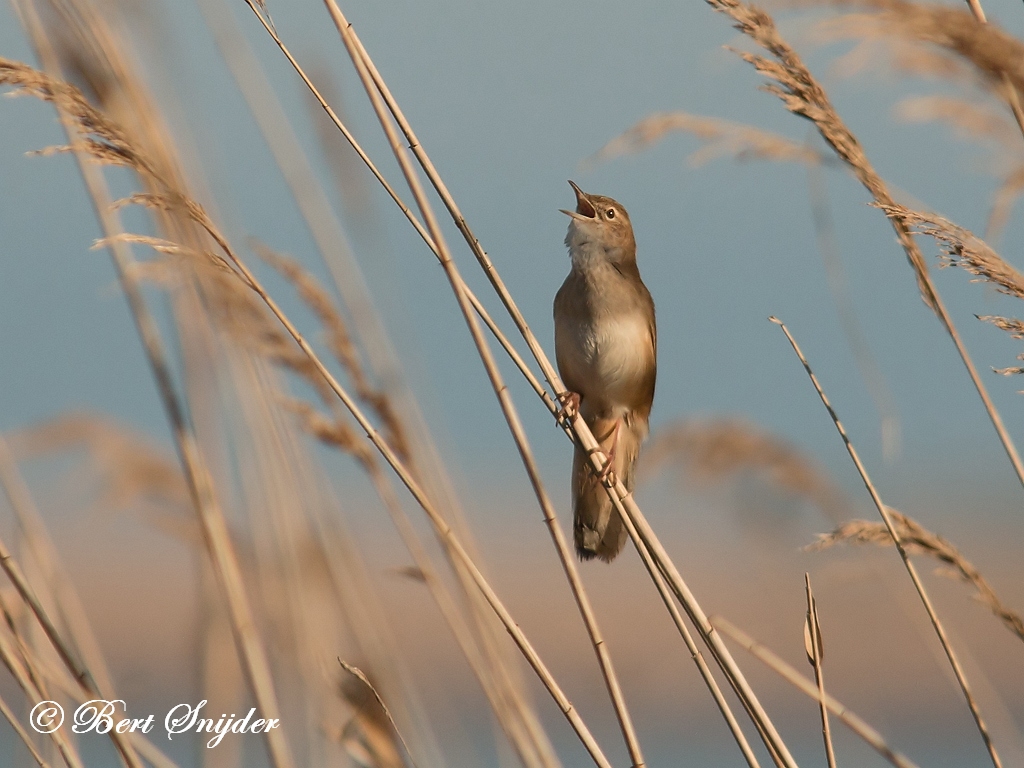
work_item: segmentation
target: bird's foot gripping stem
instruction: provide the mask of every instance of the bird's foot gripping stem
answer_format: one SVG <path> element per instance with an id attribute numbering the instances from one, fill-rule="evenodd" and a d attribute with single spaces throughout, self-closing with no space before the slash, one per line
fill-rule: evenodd
<path id="1" fill-rule="evenodd" d="M 610 487 L 614 487 L 617 482 L 617 477 L 613 470 L 614 462 L 614 447 L 606 455 L 606 461 L 600 470 L 594 470 L 594 474 L 598 482 Z M 587 451 L 588 457 L 603 453 L 603 449 L 599 447 Z"/>
<path id="2" fill-rule="evenodd" d="M 605 463 L 601 469 L 595 472 L 597 480 L 609 487 L 614 487 L 617 482 L 617 478 L 613 470 L 616 452 L 618 445 L 622 420 L 617 420 L 612 431 L 612 436 L 611 444 L 606 453 L 606 459 Z M 605 450 L 599 447 L 588 451 L 588 456 L 592 456 L 596 453 L 602 452 Z"/>
<path id="3" fill-rule="evenodd" d="M 557 401 L 561 405 L 555 415 L 557 422 L 565 422 L 566 426 L 569 426 L 579 412 L 581 397 L 577 392 L 565 391 L 557 396 Z"/>

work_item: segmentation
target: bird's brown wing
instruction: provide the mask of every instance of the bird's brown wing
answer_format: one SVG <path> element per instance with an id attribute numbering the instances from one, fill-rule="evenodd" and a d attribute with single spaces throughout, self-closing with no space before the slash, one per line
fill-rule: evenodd
<path id="1" fill-rule="evenodd" d="M 648 326 L 650 335 L 652 355 L 649 367 L 645 370 L 642 380 L 637 388 L 634 409 L 635 416 L 643 421 L 645 426 L 652 408 L 655 391 L 657 368 L 657 336 L 655 310 L 653 300 L 647 288 L 640 280 L 637 273 L 637 281 L 638 295 L 648 317 Z"/>
<path id="2" fill-rule="evenodd" d="M 577 317 L 580 310 L 577 298 L 578 293 L 573 286 L 574 274 L 570 273 L 566 278 L 555 297 L 553 309 L 555 329 L 555 344 L 556 362 L 560 376 L 568 391 L 582 395 L 582 388 L 585 383 L 577 378 L 570 362 L 570 354 L 574 341 L 571 318 Z"/>

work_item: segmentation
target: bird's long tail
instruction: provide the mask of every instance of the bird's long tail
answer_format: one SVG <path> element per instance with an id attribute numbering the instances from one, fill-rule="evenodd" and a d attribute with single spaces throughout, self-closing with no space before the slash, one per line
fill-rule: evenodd
<path id="1" fill-rule="evenodd" d="M 573 463 L 572 492 L 574 515 L 574 540 L 578 556 L 584 561 L 596 557 L 608 563 L 622 550 L 627 534 L 619 514 L 610 500 L 602 482 L 591 469 L 587 452 L 576 446 Z M 628 490 L 633 491 L 634 470 L 641 443 L 646 432 L 646 425 L 634 424 L 627 418 L 620 424 L 616 440 L 614 419 L 595 419 L 590 428 L 600 442 L 602 451 L 607 455 L 615 441 L 612 469 Z"/>

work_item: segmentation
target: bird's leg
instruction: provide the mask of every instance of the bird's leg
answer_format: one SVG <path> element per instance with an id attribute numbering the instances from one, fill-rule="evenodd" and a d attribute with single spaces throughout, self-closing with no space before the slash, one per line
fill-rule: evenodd
<path id="1" fill-rule="evenodd" d="M 561 407 L 555 414 L 556 420 L 560 422 L 564 420 L 571 423 L 579 411 L 581 400 L 581 394 L 567 390 L 557 396 L 557 400 Z"/>
<path id="2" fill-rule="evenodd" d="M 619 439 L 619 433 L 622 422 L 622 419 L 617 419 L 614 426 L 611 434 L 612 438 L 612 442 L 610 447 L 606 453 L 606 461 L 603 467 L 595 473 L 598 481 L 611 485 L 614 485 L 617 481 L 613 471 L 614 459 Z M 602 448 L 598 447 L 588 452 L 591 456 L 595 453 L 602 452 Z"/>

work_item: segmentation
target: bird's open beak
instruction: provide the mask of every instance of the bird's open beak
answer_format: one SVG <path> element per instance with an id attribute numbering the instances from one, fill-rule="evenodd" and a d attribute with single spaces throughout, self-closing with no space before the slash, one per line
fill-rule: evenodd
<path id="1" fill-rule="evenodd" d="M 560 209 L 561 212 L 575 219 L 584 220 L 593 220 L 596 216 L 596 210 L 589 200 L 588 196 L 572 181 L 567 181 L 572 187 L 576 195 L 577 201 L 577 207 L 576 212 Z"/>

